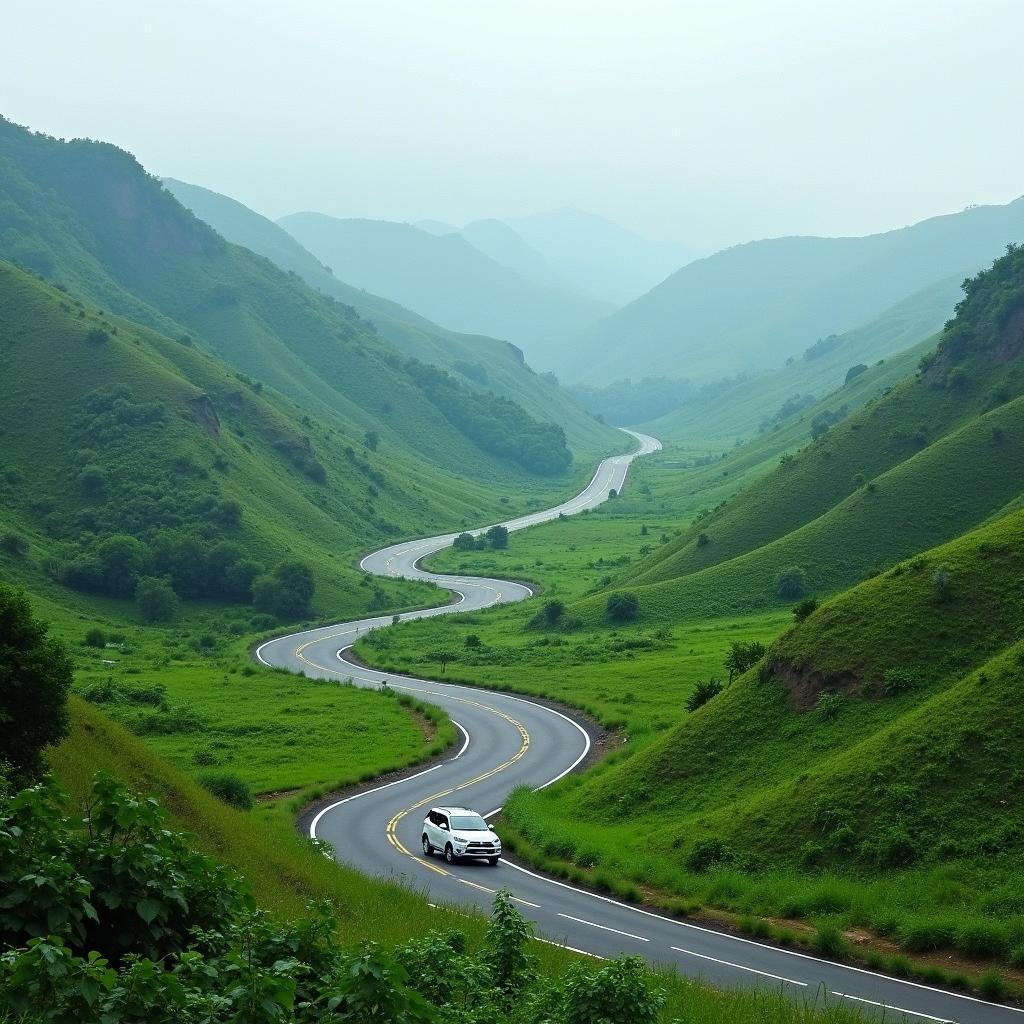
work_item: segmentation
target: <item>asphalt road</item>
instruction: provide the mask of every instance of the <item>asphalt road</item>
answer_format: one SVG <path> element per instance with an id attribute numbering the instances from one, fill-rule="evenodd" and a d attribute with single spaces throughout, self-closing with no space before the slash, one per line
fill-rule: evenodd
<path id="1" fill-rule="evenodd" d="M 566 715 L 535 702 L 500 693 L 384 673 L 344 663 L 345 651 L 368 629 L 391 624 L 389 615 L 309 630 L 268 641 L 255 652 L 261 662 L 318 677 L 349 679 L 362 687 L 389 685 L 441 706 L 460 728 L 464 743 L 448 760 L 398 781 L 330 803 L 311 820 L 310 834 L 333 844 L 337 858 L 372 875 L 406 878 L 429 891 L 431 901 L 488 908 L 498 887 L 508 889 L 544 940 L 600 958 L 632 953 L 724 987 L 762 986 L 780 989 L 796 1000 L 843 1004 L 874 1020 L 1024 1024 L 1024 1011 L 847 966 L 669 918 L 552 880 L 505 860 L 493 868 L 484 861 L 446 865 L 440 857 L 425 858 L 420 851 L 421 822 L 431 805 L 465 805 L 492 817 L 511 789 L 523 785 L 539 789 L 562 778 L 585 758 L 592 742 L 585 729 Z M 454 603 L 399 616 L 404 619 L 476 610 L 501 602 L 522 600 L 532 595 L 524 585 L 502 580 L 433 575 L 419 567 L 420 558 L 451 545 L 456 533 L 398 544 L 366 556 L 360 565 L 368 572 L 431 581 L 454 593 Z M 660 449 L 659 441 L 633 432 L 639 450 L 602 461 L 587 488 L 561 506 L 505 522 L 510 532 L 599 505 L 613 488 L 621 492 L 632 459 Z"/>

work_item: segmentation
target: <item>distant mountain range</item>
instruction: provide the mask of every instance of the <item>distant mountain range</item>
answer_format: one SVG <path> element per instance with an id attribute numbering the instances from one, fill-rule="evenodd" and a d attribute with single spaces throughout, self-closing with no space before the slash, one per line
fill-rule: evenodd
<path id="1" fill-rule="evenodd" d="M 902 299 L 950 276 L 966 277 L 990 263 L 1008 244 L 1024 239 L 1024 198 L 1003 206 L 973 207 L 956 214 L 933 218 L 903 229 L 857 238 L 788 237 L 747 243 L 689 263 L 640 298 L 582 332 L 577 345 L 563 347 L 564 361 L 553 368 L 571 381 L 606 383 L 626 377 L 673 376 L 708 379 L 777 366 L 828 334 L 845 332 L 869 321 Z"/>

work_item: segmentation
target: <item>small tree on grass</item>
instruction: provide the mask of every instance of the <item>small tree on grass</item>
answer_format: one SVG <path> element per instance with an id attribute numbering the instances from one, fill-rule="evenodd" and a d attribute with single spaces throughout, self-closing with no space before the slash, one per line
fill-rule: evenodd
<path id="1" fill-rule="evenodd" d="M 491 527 L 487 530 L 486 537 L 492 548 L 497 549 L 502 549 L 507 548 L 509 532 L 507 528 L 501 525 L 496 525 Z"/>
<path id="2" fill-rule="evenodd" d="M 41 769 L 41 752 L 45 746 L 58 742 L 66 735 L 68 726 L 67 698 L 72 679 L 72 664 L 63 645 L 47 636 L 47 626 L 35 618 L 26 595 L 0 584 L 0 761 L 10 765 L 16 780 L 29 780 Z"/>
<path id="3" fill-rule="evenodd" d="M 229 772 L 207 773 L 199 777 L 202 786 L 214 795 L 229 805 L 241 810 L 250 810 L 254 804 L 253 798 L 248 785 L 238 776 Z"/>
<path id="4" fill-rule="evenodd" d="M 527 949 L 527 944 L 533 936 L 533 927 L 518 911 L 511 902 L 511 893 L 502 889 L 495 896 L 492 914 L 485 933 L 485 946 L 482 959 L 489 970 L 494 986 L 506 996 L 512 996 L 527 983 L 537 964 L 536 959 Z"/>
<path id="5" fill-rule="evenodd" d="M 796 622 L 803 622 L 813 614 L 819 606 L 819 601 L 813 597 L 807 597 L 798 603 L 793 609 L 794 618 Z"/>
<path id="6" fill-rule="evenodd" d="M 948 565 L 943 564 L 936 569 L 933 579 L 933 587 L 936 600 L 942 603 L 948 602 L 952 597 L 952 574 Z"/>
<path id="7" fill-rule="evenodd" d="M 563 1021 L 567 1024 L 655 1024 L 664 1001 L 662 992 L 651 985 L 648 967 L 640 957 L 621 957 L 605 964 L 597 971 L 578 963 L 570 967 L 565 976 L 563 996 Z"/>
<path id="8" fill-rule="evenodd" d="M 259 610 L 273 614 L 279 618 L 300 618 L 309 614 L 309 605 L 314 592 L 315 584 L 312 568 L 301 561 L 279 563 L 271 574 L 262 576 L 255 580 L 252 586 L 253 604 Z"/>
<path id="9" fill-rule="evenodd" d="M 27 554 L 29 550 L 29 541 L 24 536 L 13 531 L 7 531 L 0 538 L 0 549 L 14 557 L 22 560 Z"/>
<path id="10" fill-rule="evenodd" d="M 426 657 L 427 661 L 439 664 L 441 668 L 441 673 L 444 674 L 446 670 L 447 664 L 457 659 L 457 655 L 453 651 L 445 649 L 438 649 L 428 653 Z"/>
<path id="11" fill-rule="evenodd" d="M 763 658 L 766 652 L 765 644 L 755 641 L 748 642 L 734 641 L 731 645 L 724 661 L 724 666 L 729 673 L 729 681 L 746 671 Z"/>
<path id="12" fill-rule="evenodd" d="M 179 600 L 166 578 L 142 577 L 138 580 L 135 591 L 136 608 L 142 621 L 150 624 L 171 622 L 176 618 L 179 610 Z"/>
<path id="13" fill-rule="evenodd" d="M 639 612 L 639 601 L 635 594 L 628 592 L 620 592 L 609 596 L 607 603 L 607 613 L 610 620 L 617 623 L 625 623 L 635 620 Z"/>
<path id="14" fill-rule="evenodd" d="M 790 567 L 779 574 L 776 583 L 776 592 L 778 597 L 789 600 L 800 598 L 804 595 L 805 581 L 803 569 L 796 567 Z"/>
<path id="15" fill-rule="evenodd" d="M 548 599 L 531 621 L 531 625 L 540 628 L 553 628 L 559 625 L 564 618 L 565 610 L 564 602 L 558 599 Z"/>
<path id="16" fill-rule="evenodd" d="M 686 704 L 689 711 L 693 712 L 708 702 L 722 691 L 723 687 L 721 680 L 714 678 L 698 681 L 693 691 L 688 698 Z"/>
<path id="17" fill-rule="evenodd" d="M 477 545 L 475 538 L 469 532 L 464 532 L 455 537 L 452 545 L 455 550 L 464 551 L 476 550 Z"/>
<path id="18" fill-rule="evenodd" d="M 377 451 L 380 441 L 380 437 L 378 432 L 372 430 L 365 432 L 364 440 L 365 446 L 371 451 Z"/>

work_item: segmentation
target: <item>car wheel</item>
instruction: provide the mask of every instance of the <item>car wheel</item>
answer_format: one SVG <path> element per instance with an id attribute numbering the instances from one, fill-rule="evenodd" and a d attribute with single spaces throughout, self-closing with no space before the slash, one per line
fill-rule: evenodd
<path id="1" fill-rule="evenodd" d="M 495 856 L 487 858 L 489 863 L 492 867 L 498 865 L 500 857 Z"/>
<path id="2" fill-rule="evenodd" d="M 426 834 L 422 835 L 422 848 L 424 856 L 431 856 L 433 852 L 433 849 Z"/>
<path id="3" fill-rule="evenodd" d="M 452 845 L 450 843 L 446 845 L 444 852 L 445 859 L 447 863 L 452 864 L 455 862 L 455 857 Z"/>

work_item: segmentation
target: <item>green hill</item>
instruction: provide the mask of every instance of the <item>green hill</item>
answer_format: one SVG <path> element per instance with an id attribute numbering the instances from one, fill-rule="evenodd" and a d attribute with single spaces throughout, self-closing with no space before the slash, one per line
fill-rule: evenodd
<path id="1" fill-rule="evenodd" d="M 841 388 L 852 369 L 873 366 L 881 360 L 890 361 L 935 335 L 949 316 L 961 293 L 961 277 L 945 279 L 905 299 L 867 324 L 845 333 L 826 338 L 799 353 L 791 353 L 784 366 L 706 387 L 681 397 L 669 413 L 646 421 L 642 429 L 666 441 L 730 444 L 773 428 L 787 408 L 820 399 Z"/>
<path id="2" fill-rule="evenodd" d="M 645 295 L 584 332 L 577 346 L 567 348 L 566 380 L 604 383 L 630 376 L 689 376 L 702 381 L 775 366 L 826 336 L 852 330 L 908 296 L 941 280 L 972 274 L 995 258 L 1005 245 L 1024 239 L 1024 199 L 1002 206 L 976 207 L 894 231 L 860 238 L 793 237 L 750 242 L 688 264 Z"/>
<path id="3" fill-rule="evenodd" d="M 66 580 L 86 592 L 130 597 L 132 587 L 93 577 L 95 556 L 108 538 L 126 534 L 161 553 L 152 573 L 172 576 L 180 596 L 246 600 L 254 562 L 266 568 L 291 557 L 315 566 L 318 608 L 335 613 L 364 610 L 376 592 L 361 585 L 346 556 L 401 532 L 428 531 L 438 519 L 475 522 L 481 507 L 502 508 L 492 492 L 428 467 L 384 443 L 377 452 L 365 447 L 363 434 L 309 418 L 272 391 L 255 387 L 197 348 L 90 307 L 0 261 L 0 342 L 5 368 L 5 400 L 0 409 L 0 429 L 5 457 L 0 509 L 3 526 L 31 542 L 30 558 L 3 551 L 5 573 Z M 208 561 L 218 544 L 226 562 L 215 569 Z"/>
<path id="4" fill-rule="evenodd" d="M 278 223 L 344 281 L 392 299 L 453 330 L 507 339 L 523 349 L 529 362 L 546 370 L 569 337 L 611 310 L 609 304 L 566 290 L 538 284 L 495 262 L 459 235 L 436 236 L 405 223 L 334 218 L 317 213 L 298 213 L 282 218 Z"/>
<path id="5" fill-rule="evenodd" d="M 569 463 L 559 427 L 547 429 L 501 398 L 494 401 L 403 357 L 353 311 L 246 249 L 230 244 L 187 211 L 127 154 L 111 146 L 87 141 L 62 142 L 0 121 L 0 254 L 42 273 L 97 304 L 176 337 L 188 332 L 198 343 L 259 382 L 272 385 L 301 405 L 303 412 L 362 432 L 372 431 L 424 458 L 434 467 L 498 482 L 505 469 L 480 461 L 481 447 L 529 470 L 564 473 Z M 531 462 L 539 446 L 555 457 Z M 496 445 L 488 420 L 502 422 Z M 505 444 L 507 430 L 522 438 Z"/>
<path id="6" fill-rule="evenodd" d="M 362 319 L 372 324 L 383 338 L 408 355 L 456 374 L 463 385 L 477 390 L 491 390 L 518 403 L 532 416 L 554 421 L 563 427 L 573 451 L 590 456 L 604 453 L 618 443 L 617 435 L 598 424 L 548 378 L 537 374 L 526 365 L 521 351 L 510 343 L 482 336 L 466 335 L 445 329 L 398 304 L 342 282 L 280 226 L 234 200 L 211 191 L 169 178 L 162 183 L 189 209 L 228 240 L 265 256 L 285 271 L 294 272 L 310 286 L 356 310 Z"/>
<path id="7" fill-rule="evenodd" d="M 829 602 L 778 640 L 762 663 L 632 757 L 604 765 L 580 781 L 535 795 L 519 794 L 505 812 L 523 834 L 630 878 L 746 911 L 793 916 L 838 915 L 846 925 L 867 926 L 914 949 L 955 946 L 969 954 L 1007 956 L 1024 938 L 1020 883 L 1024 852 L 1020 765 L 1024 752 L 1024 729 L 1017 711 L 1024 649 L 1019 638 L 1024 619 L 1024 515 L 1019 512 L 906 562 Z M 563 823 L 587 821 L 585 830 Z"/>
<path id="8" fill-rule="evenodd" d="M 990 518 L 1021 493 L 1023 477 L 1018 443 L 1024 391 L 1018 321 L 998 310 L 1024 298 L 1024 258 L 1016 249 L 970 283 L 968 294 L 942 340 L 938 357 L 925 359 L 926 369 L 827 430 L 800 451 L 783 456 L 774 470 L 697 519 L 691 529 L 635 566 L 618 583 L 636 590 L 643 616 L 660 621 L 776 606 L 804 593 L 832 593 L 912 553 L 942 543 Z M 800 580 L 780 595 L 779 576 L 790 569 L 799 570 Z M 582 606 L 591 620 L 602 616 L 600 597 Z"/>

